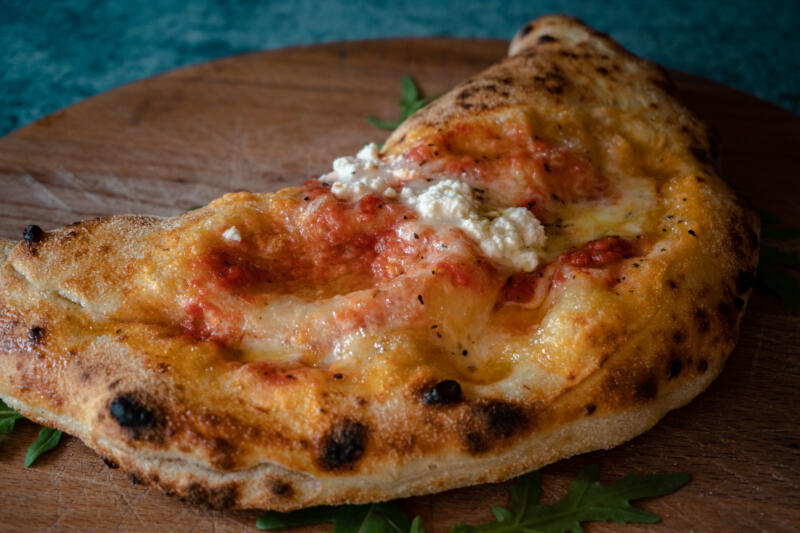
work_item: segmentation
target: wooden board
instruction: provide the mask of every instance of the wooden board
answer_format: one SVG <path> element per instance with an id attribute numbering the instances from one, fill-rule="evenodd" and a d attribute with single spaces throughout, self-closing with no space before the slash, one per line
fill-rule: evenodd
<path id="1" fill-rule="evenodd" d="M 35 222 L 46 229 L 95 215 L 125 213 L 175 214 L 232 190 L 269 191 L 322 174 L 335 156 L 354 153 L 366 141 L 381 141 L 387 134 L 364 123 L 366 114 L 395 118 L 400 75 L 411 72 L 428 95 L 440 93 L 503 56 L 508 43 L 499 41 L 421 39 L 344 43 L 246 55 L 186 68 L 116 89 L 53 114 L 0 140 L 0 236 L 20 238 L 23 226 Z M 593 523 L 586 531 L 795 531 L 800 523 L 800 427 L 795 410 L 800 404 L 800 319 L 785 312 L 772 298 L 756 291 L 744 322 L 740 343 L 722 376 L 692 404 L 671 414 L 649 432 L 613 450 L 583 455 L 545 468 L 545 500 L 553 500 L 565 492 L 567 482 L 583 465 L 600 463 L 604 482 L 632 472 L 687 471 L 694 475 L 692 483 L 674 495 L 643 504 L 664 518 L 660 527 Z M 72 437 L 30 469 L 22 467 L 26 446 L 35 439 L 36 427 L 24 421 L 11 437 L 0 437 L 0 528 L 5 531 L 254 531 L 257 512 L 218 512 L 190 506 L 155 491 L 135 485 Z M 696 77 L 672 73 L 688 105 L 716 127 L 721 137 L 725 177 L 755 203 L 799 227 L 797 171 L 800 166 L 800 118 L 746 95 Z M 404 501 L 409 512 L 422 515 L 428 533 L 445 533 L 455 521 L 479 522 L 491 519 L 490 504 L 507 505 L 508 483 L 463 489 Z M 322 525 L 308 531 L 328 531 Z"/>

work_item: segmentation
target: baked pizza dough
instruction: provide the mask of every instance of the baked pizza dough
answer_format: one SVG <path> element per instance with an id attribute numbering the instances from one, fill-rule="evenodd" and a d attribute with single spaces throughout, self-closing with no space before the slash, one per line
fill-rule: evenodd
<path id="1" fill-rule="evenodd" d="M 630 54 L 609 38 L 566 16 L 550 16 L 528 23 L 512 40 L 509 57 L 452 90 L 407 120 L 379 151 L 374 145 L 334 162 L 333 171 L 305 184 L 268 194 L 233 193 L 177 217 L 121 216 L 97 218 L 47 232 L 29 226 L 21 242 L 1 241 L 0 257 L 0 398 L 29 418 L 78 437 L 112 464 L 172 494 L 217 507 L 289 510 L 305 506 L 385 500 L 505 479 L 575 454 L 614 446 L 647 430 L 667 412 L 692 400 L 718 375 L 735 343 L 757 262 L 758 222 L 717 175 L 716 146 L 706 127 L 678 102 L 664 69 Z"/>

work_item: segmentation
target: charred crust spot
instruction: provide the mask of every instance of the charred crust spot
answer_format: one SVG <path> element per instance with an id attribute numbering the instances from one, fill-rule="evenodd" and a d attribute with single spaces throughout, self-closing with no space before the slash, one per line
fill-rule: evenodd
<path id="1" fill-rule="evenodd" d="M 520 36 L 524 36 L 529 34 L 533 29 L 535 24 L 531 23 L 527 23 L 520 29 L 519 34 Z"/>
<path id="2" fill-rule="evenodd" d="M 658 393 L 658 382 L 655 376 L 650 373 L 642 378 L 636 383 L 635 390 L 635 397 L 640 400 L 649 401 L 654 400 Z"/>
<path id="3" fill-rule="evenodd" d="M 696 307 L 693 314 L 697 328 L 700 332 L 705 333 L 709 331 L 710 327 L 710 322 L 708 313 L 701 307 Z"/>
<path id="4" fill-rule="evenodd" d="M 661 78 L 651 78 L 650 81 L 655 85 L 659 87 L 667 93 L 673 95 L 677 93 L 677 89 L 674 83 L 665 68 L 659 65 L 656 65 L 661 75 Z M 614 67 L 618 69 L 616 65 Z"/>
<path id="5" fill-rule="evenodd" d="M 130 474 L 129 476 L 130 480 L 133 485 L 138 485 L 143 484 L 143 482 L 138 476 L 134 474 Z"/>
<path id="6" fill-rule="evenodd" d="M 737 296 L 733 298 L 733 303 L 737 310 L 741 311 L 744 308 L 745 304 L 745 300 Z"/>
<path id="7" fill-rule="evenodd" d="M 283 481 L 273 480 L 270 484 L 269 489 L 272 493 L 278 496 L 287 497 L 291 497 L 294 493 L 293 487 L 289 484 Z"/>
<path id="8" fill-rule="evenodd" d="M 471 407 L 465 426 L 462 431 L 462 437 L 467 451 L 472 454 L 478 454 L 488 451 L 496 441 L 509 438 L 525 429 L 529 424 L 529 420 L 524 409 L 512 403 L 498 400 L 480 400 Z"/>
<path id="9" fill-rule="evenodd" d="M 593 403 L 589 403 L 584 406 L 583 411 L 585 415 L 589 416 L 593 414 L 596 410 L 596 405 Z"/>
<path id="10" fill-rule="evenodd" d="M 607 68 L 601 66 L 596 68 L 596 72 L 597 72 L 600 74 L 605 76 L 609 74 L 609 72 Z"/>
<path id="11" fill-rule="evenodd" d="M 743 249 L 744 243 L 744 239 L 741 233 L 735 225 L 736 223 L 735 219 L 731 221 L 731 225 L 729 231 L 729 238 L 731 242 L 731 246 L 734 253 L 740 260 L 744 261 L 747 257 Z"/>
<path id="12" fill-rule="evenodd" d="M 445 405 L 457 403 L 462 400 L 462 392 L 460 384 L 454 380 L 445 380 L 437 383 L 423 392 L 422 400 L 425 405 Z"/>
<path id="13" fill-rule="evenodd" d="M 159 410 L 152 401 L 145 400 L 139 393 L 121 393 L 109 404 L 108 411 L 119 426 L 127 430 L 129 437 L 136 440 L 143 440 L 156 442 L 163 439 L 163 426 Z M 105 413 L 101 411 L 98 416 L 101 420 Z"/>
<path id="14" fill-rule="evenodd" d="M 670 362 L 668 366 L 667 375 L 669 379 L 673 379 L 677 377 L 681 372 L 683 367 L 683 363 L 677 358 L 673 358 Z"/>
<path id="15" fill-rule="evenodd" d="M 677 282 L 676 282 L 673 280 L 667 280 L 667 282 L 668 286 L 672 289 L 676 289 L 678 286 Z"/>
<path id="16" fill-rule="evenodd" d="M 367 429 L 363 424 L 350 420 L 344 420 L 332 428 L 323 439 L 323 444 L 319 459 L 320 466 L 327 470 L 336 470 L 347 466 L 361 458 L 364 452 L 367 436 Z"/>
<path id="17" fill-rule="evenodd" d="M 672 332 L 672 339 L 673 343 L 678 344 L 679 344 L 683 343 L 686 338 L 686 335 L 680 330 L 677 329 Z"/>
<path id="18" fill-rule="evenodd" d="M 533 81 L 543 86 L 546 91 L 552 94 L 559 94 L 563 93 L 568 81 L 555 69 L 542 75 L 537 75 L 533 77 Z"/>
<path id="19" fill-rule="evenodd" d="M 468 87 L 464 89 L 458 94 L 456 98 L 459 100 L 464 100 L 472 96 L 476 93 L 478 92 L 478 88 L 473 86 L 474 87 Z"/>
<path id="20" fill-rule="evenodd" d="M 45 233 L 40 226 L 33 224 L 25 227 L 23 231 L 23 238 L 27 245 L 31 245 L 35 244 L 41 241 L 44 237 Z"/>
<path id="21" fill-rule="evenodd" d="M 102 460 L 107 467 L 111 469 L 116 469 L 118 468 L 118 464 L 109 458 L 105 456 L 102 456 Z"/>
<path id="22" fill-rule="evenodd" d="M 689 148 L 693 156 L 702 164 L 706 163 L 708 159 L 707 152 L 703 149 L 693 146 Z"/>
<path id="23" fill-rule="evenodd" d="M 32 344 L 36 345 L 40 344 L 44 336 L 44 329 L 38 326 L 34 326 L 29 330 L 28 335 L 29 340 Z"/>
<path id="24" fill-rule="evenodd" d="M 708 368 L 708 361 L 706 360 L 699 360 L 697 364 L 697 368 L 700 373 L 704 373 Z"/>
<path id="25" fill-rule="evenodd" d="M 721 300 L 717 306 L 717 310 L 720 320 L 723 325 L 723 333 L 731 336 L 735 335 L 737 323 L 737 319 L 741 308 L 737 306 L 737 297 L 730 297 L 729 299 Z"/>
<path id="26" fill-rule="evenodd" d="M 155 426 L 156 422 L 155 416 L 153 412 L 138 401 L 128 394 L 121 394 L 109 404 L 109 410 L 112 416 L 120 426 L 130 428 L 151 428 Z"/>
<path id="27" fill-rule="evenodd" d="M 546 34 L 545 35 L 541 35 L 538 39 L 538 43 L 541 44 L 545 44 L 555 42 L 558 40 L 556 38 Z"/>
<path id="28" fill-rule="evenodd" d="M 221 510 L 228 509 L 234 506 L 238 498 L 238 486 L 232 483 L 218 487 L 206 487 L 198 483 L 192 483 L 187 487 L 185 498 L 189 502 L 194 504 L 205 505 L 211 508 Z"/>
<path id="29" fill-rule="evenodd" d="M 209 446 L 211 453 L 211 461 L 214 466 L 221 469 L 231 469 L 236 465 L 233 457 L 235 451 L 233 446 L 226 440 L 222 438 L 215 438 L 210 441 Z"/>

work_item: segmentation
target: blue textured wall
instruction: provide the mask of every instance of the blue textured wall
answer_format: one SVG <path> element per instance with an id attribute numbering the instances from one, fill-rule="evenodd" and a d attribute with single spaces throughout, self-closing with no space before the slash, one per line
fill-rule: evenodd
<path id="1" fill-rule="evenodd" d="M 205 0 L 192 1 L 169 0 L 92 2 L 88 0 L 0 0 L 0 135 L 93 94 L 179 66 L 242 52 L 337 40 L 397 36 L 447 35 L 452 36 L 508 38 L 527 20 L 543 13 L 567 12 L 610 34 L 635 53 L 663 64 L 725 83 L 800 113 L 800 0 L 770 0 L 723 2 L 679 0 L 659 1 L 550 0 L 515 2 L 487 1 L 320 1 L 272 2 Z"/>

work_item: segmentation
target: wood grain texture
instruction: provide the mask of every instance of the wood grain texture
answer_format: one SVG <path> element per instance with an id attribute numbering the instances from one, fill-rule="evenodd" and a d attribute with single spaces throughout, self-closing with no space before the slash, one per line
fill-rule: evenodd
<path id="1" fill-rule="evenodd" d="M 342 43 L 239 56 L 183 69 L 116 89 L 53 114 L 0 140 L 0 236 L 20 238 L 23 226 L 34 222 L 47 229 L 95 215 L 129 213 L 172 215 L 233 190 L 264 191 L 298 183 L 327 171 L 334 156 L 354 153 L 366 141 L 381 141 L 387 134 L 365 124 L 368 113 L 395 119 L 400 75 L 411 72 L 427 95 L 440 93 L 504 56 L 507 43 L 501 41 L 419 39 Z M 544 468 L 545 501 L 562 496 L 568 482 L 585 464 L 600 463 L 602 481 L 612 481 L 632 472 L 687 471 L 695 475 L 692 483 L 674 495 L 642 504 L 665 519 L 659 526 L 590 524 L 586 531 L 796 531 L 800 522 L 800 429 L 794 409 L 800 406 L 800 318 L 787 314 L 771 297 L 756 291 L 742 327 L 741 340 L 721 377 L 692 404 L 672 413 L 649 432 L 613 450 L 582 455 Z M 35 439 L 37 428 L 24 420 L 12 436 L 0 436 L 0 513 L 3 531 L 253 531 L 258 512 L 219 512 L 193 507 L 131 482 L 72 437 L 28 470 L 22 466 L 27 445 Z M 800 163 L 800 118 L 746 95 L 701 79 L 673 72 L 684 101 L 717 129 L 722 141 L 723 176 L 755 204 L 800 227 L 796 176 Z M 489 504 L 507 505 L 507 483 L 468 488 L 404 501 L 408 512 L 422 515 L 428 533 L 444 533 L 457 521 L 476 523 L 492 519 Z M 306 531 L 329 531 L 328 525 Z"/>

